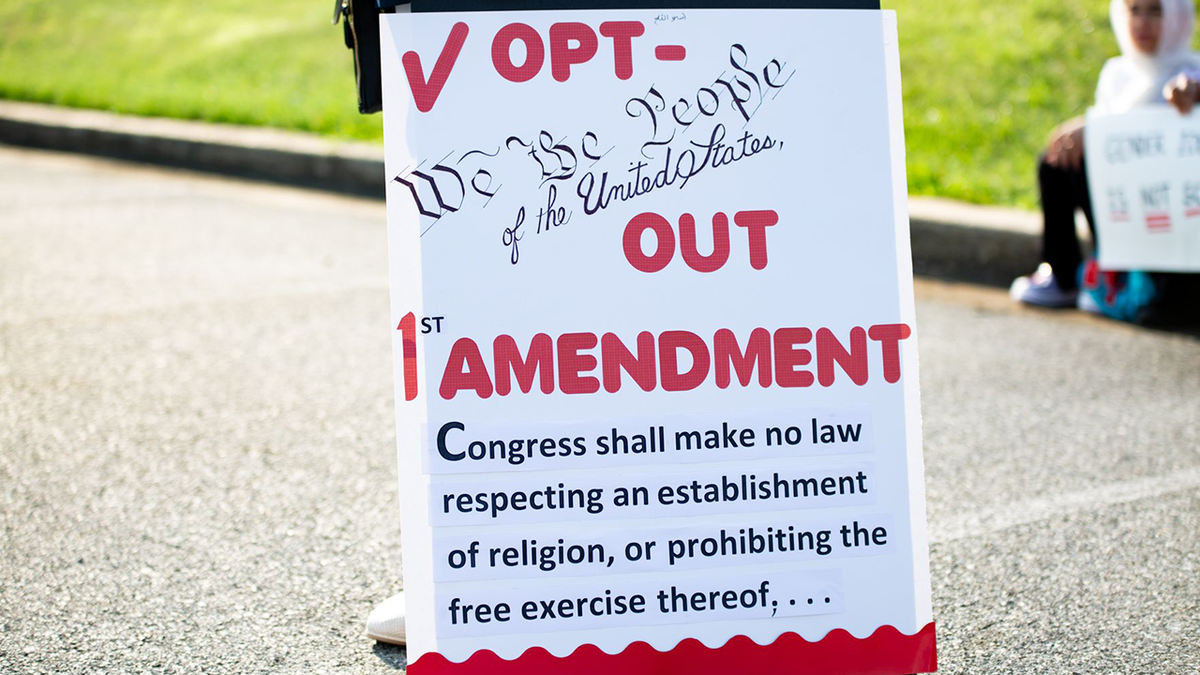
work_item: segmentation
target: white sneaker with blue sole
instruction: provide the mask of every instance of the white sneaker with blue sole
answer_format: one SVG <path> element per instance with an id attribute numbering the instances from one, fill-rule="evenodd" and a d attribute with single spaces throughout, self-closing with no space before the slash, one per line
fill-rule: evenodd
<path id="1" fill-rule="evenodd" d="M 1076 290 L 1064 290 L 1059 287 L 1053 271 L 1048 264 L 1042 263 L 1034 274 L 1020 277 L 1013 282 L 1010 288 L 1010 296 L 1014 299 L 1023 303 L 1042 307 L 1061 308 L 1076 307 L 1078 294 Z"/>

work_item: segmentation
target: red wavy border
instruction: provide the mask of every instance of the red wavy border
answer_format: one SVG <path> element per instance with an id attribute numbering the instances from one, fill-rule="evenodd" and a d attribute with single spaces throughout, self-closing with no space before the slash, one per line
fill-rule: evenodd
<path id="1" fill-rule="evenodd" d="M 611 655 L 590 644 L 583 645 L 566 657 L 556 657 L 540 647 L 531 648 L 515 659 L 505 660 L 489 650 L 480 650 L 461 663 L 454 663 L 434 651 L 426 654 L 407 667 L 409 675 L 464 675 L 475 673 L 494 675 L 536 675 L 568 672 L 572 675 L 668 675 L 694 668 L 710 672 L 724 672 L 751 675 L 815 675 L 836 673 L 840 675 L 892 675 L 933 672 L 937 670 L 935 625 L 931 622 L 914 635 L 906 635 L 890 625 L 881 626 L 872 635 L 860 639 L 841 629 L 834 630 L 818 642 L 808 642 L 795 633 L 785 633 L 769 645 L 759 645 L 746 636 L 736 636 L 719 648 L 710 648 L 695 639 L 686 639 L 667 652 L 660 652 L 644 642 L 634 642 L 619 653 Z"/>

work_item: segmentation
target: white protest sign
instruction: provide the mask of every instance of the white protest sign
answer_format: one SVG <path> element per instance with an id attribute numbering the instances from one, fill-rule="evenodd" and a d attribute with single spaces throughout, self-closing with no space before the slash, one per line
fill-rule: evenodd
<path id="1" fill-rule="evenodd" d="M 1089 112 L 1085 134 L 1085 149 L 1094 223 L 1097 230 L 1099 264 L 1104 269 L 1118 270 L 1133 269 L 1156 271 L 1200 271 L 1200 114 L 1181 115 L 1174 108 L 1158 106 L 1120 114 L 1101 114 Z"/>
<path id="2" fill-rule="evenodd" d="M 914 321 L 895 15 L 880 11 L 629 11 L 384 14 L 382 27 L 388 214 L 409 669 L 413 673 L 683 672 L 692 667 L 743 672 L 745 664 L 780 672 L 910 673 L 934 668 Z"/>

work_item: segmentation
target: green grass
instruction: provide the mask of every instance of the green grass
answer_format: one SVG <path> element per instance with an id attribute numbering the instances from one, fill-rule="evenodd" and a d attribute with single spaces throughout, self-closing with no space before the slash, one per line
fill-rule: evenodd
<path id="1" fill-rule="evenodd" d="M 356 110 L 351 53 L 343 45 L 341 27 L 331 27 L 332 0 L 253 2 L 242 0 L 112 0 L 69 2 L 58 0 L 0 0 L 0 97 L 138 114 L 290 128 L 347 138 L 378 139 L 382 136 L 380 116 L 360 116 Z"/>
<path id="2" fill-rule="evenodd" d="M 1094 97 L 1095 82 L 1105 60 L 1119 52 L 1108 21 L 1108 0 L 1024 0 L 1018 3 L 989 0 L 884 0 L 884 6 L 898 11 L 910 193 L 950 197 L 969 201 L 1034 207 L 1037 203 L 1034 159 L 1055 124 L 1086 111 Z"/>
<path id="3" fill-rule="evenodd" d="M 381 138 L 380 116 L 359 116 L 355 107 L 351 57 L 341 44 L 341 29 L 330 27 L 331 0 L 305 0 L 270 4 L 228 0 L 128 0 L 97 2 L 63 2 L 59 0 L 0 0 L 0 97 L 141 114 L 298 129 L 343 138 L 375 140 Z M 1033 159 L 1054 124 L 1084 111 L 1091 100 L 1099 68 L 1117 49 L 1107 21 L 1107 0 L 1025 0 L 1013 3 L 990 0 L 884 0 L 899 16 L 910 192 L 987 203 L 1036 205 Z"/>

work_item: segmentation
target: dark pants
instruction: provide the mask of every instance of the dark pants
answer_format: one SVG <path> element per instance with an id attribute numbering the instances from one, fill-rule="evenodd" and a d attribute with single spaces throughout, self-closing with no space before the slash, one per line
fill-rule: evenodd
<path id="1" fill-rule="evenodd" d="M 1095 243 L 1096 237 L 1086 173 L 1086 166 L 1076 169 L 1054 167 L 1047 163 L 1045 154 L 1041 154 L 1038 164 L 1038 175 L 1044 223 L 1042 258 L 1053 269 L 1057 283 L 1064 290 L 1074 290 L 1077 286 L 1077 270 L 1082 261 L 1081 245 L 1076 232 L 1075 219 L 1076 209 L 1083 209 Z"/>

